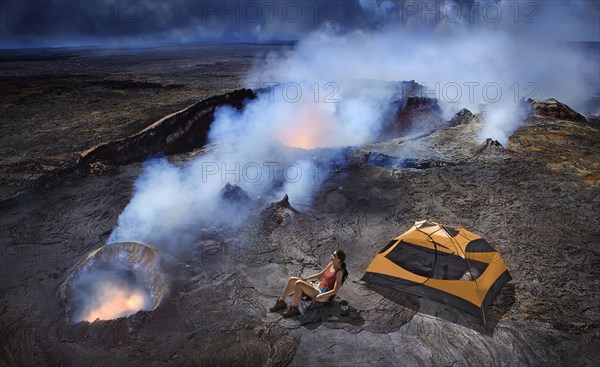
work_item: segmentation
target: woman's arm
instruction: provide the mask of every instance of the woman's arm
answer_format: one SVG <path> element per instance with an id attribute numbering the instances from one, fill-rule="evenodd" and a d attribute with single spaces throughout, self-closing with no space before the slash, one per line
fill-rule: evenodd
<path id="1" fill-rule="evenodd" d="M 335 281 L 334 289 L 324 293 L 318 294 L 315 298 L 316 301 L 324 302 L 328 300 L 329 298 L 330 297 L 336 295 L 341 288 L 342 284 L 343 276 L 344 273 L 342 269 L 341 271 L 336 272 L 336 283 Z"/>
<path id="2" fill-rule="evenodd" d="M 312 275 L 308 277 L 300 277 L 301 280 L 307 281 L 314 280 L 322 278 L 326 270 L 331 264 L 331 261 L 320 273 Z"/>

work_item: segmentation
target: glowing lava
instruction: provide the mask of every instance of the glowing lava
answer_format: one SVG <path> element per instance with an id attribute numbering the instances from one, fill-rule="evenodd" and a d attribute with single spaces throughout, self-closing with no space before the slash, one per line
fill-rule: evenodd
<path id="1" fill-rule="evenodd" d="M 158 306 L 162 298 L 168 290 L 166 281 L 161 271 L 156 250 L 143 244 L 132 242 L 108 244 L 91 252 L 79 262 L 60 288 L 61 299 L 65 304 L 68 321 L 76 323 L 83 321 L 93 322 L 98 319 L 107 320 L 130 316 L 140 311 L 152 311 Z"/>
<path id="2" fill-rule="evenodd" d="M 141 310 L 147 310 L 151 309 L 152 305 L 151 299 L 146 294 L 143 290 L 132 289 L 128 289 L 113 282 L 106 281 L 99 285 L 97 289 L 97 295 L 96 299 L 99 300 L 97 305 L 92 306 L 82 314 L 81 320 L 92 322 L 97 319 L 104 320 L 108 320 L 131 315 Z"/>
<path id="3" fill-rule="evenodd" d="M 284 125 L 275 127 L 274 136 L 282 143 L 288 146 L 297 148 L 310 149 L 321 147 L 331 146 L 333 141 L 332 136 L 336 135 L 335 121 L 332 121 L 330 114 L 326 109 L 317 107 L 298 109 L 294 116 L 289 116 Z"/>
<path id="4" fill-rule="evenodd" d="M 283 131 L 279 133 L 277 137 L 279 141 L 286 145 L 290 147 L 307 149 L 311 149 L 319 147 L 320 145 L 318 142 L 318 135 L 314 130 L 297 128 L 287 131 Z M 305 123 L 306 127 L 312 124 L 310 123 Z"/>

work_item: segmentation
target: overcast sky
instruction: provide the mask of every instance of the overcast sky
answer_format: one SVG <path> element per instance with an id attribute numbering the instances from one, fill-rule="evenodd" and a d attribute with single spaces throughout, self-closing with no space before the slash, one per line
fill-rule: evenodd
<path id="1" fill-rule="evenodd" d="M 140 46 L 165 43 L 194 42 L 265 42 L 275 40 L 296 40 L 313 31 L 320 30 L 342 33 L 359 29 L 375 30 L 393 26 L 400 30 L 404 27 L 413 29 L 417 28 L 471 27 L 480 26 L 501 28 L 508 31 L 533 33 L 561 41 L 600 41 L 600 2 L 592 0 L 568 1 L 401 1 L 379 0 L 310 1 L 265 0 L 251 1 L 157 0 L 1 0 L 0 5 L 0 48 L 80 46 L 85 45 L 123 46 Z"/>

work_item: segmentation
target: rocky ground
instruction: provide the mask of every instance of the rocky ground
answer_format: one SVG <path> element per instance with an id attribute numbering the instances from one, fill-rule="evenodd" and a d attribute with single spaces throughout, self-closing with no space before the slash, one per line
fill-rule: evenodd
<path id="1" fill-rule="evenodd" d="M 431 132 L 391 139 L 345 151 L 348 161 L 327 178 L 308 207 L 292 196 L 288 201 L 255 203 L 259 207 L 241 228 L 204 228 L 198 224 L 199 241 L 192 247 L 161 255 L 161 267 L 169 283 L 169 290 L 156 310 L 138 313 L 125 319 L 69 324 L 59 289 L 81 259 L 104 244 L 132 195 L 132 185 L 142 170 L 141 163 L 120 164 L 101 175 L 89 174 L 48 189 L 31 190 L 0 210 L 0 230 L 3 235 L 0 252 L 0 366 L 57 365 L 183 366 L 216 365 L 296 366 L 324 364 L 340 366 L 441 365 L 595 365 L 600 358 L 599 265 L 600 185 L 600 134 L 595 121 L 572 121 L 533 115 L 512 135 L 506 149 L 490 140 L 482 144 L 475 137 L 482 125 L 477 117 L 463 111 L 450 126 Z M 373 256 L 388 241 L 422 218 L 467 228 L 485 237 L 502 255 L 514 279 L 501 290 L 488 312 L 490 323 L 486 329 L 475 319 L 431 301 L 368 285 L 359 281 Z M 302 315 L 289 320 L 269 311 L 288 276 L 313 273 L 325 265 L 331 251 L 340 248 L 345 251 L 350 275 L 337 300 L 323 306 L 302 302 Z M 183 165 L 202 152 L 198 150 L 169 156 L 171 162 Z M 350 302 L 350 316 L 339 316 L 339 299 Z"/>
<path id="2" fill-rule="evenodd" d="M 136 133 L 164 116 L 189 106 L 201 100 L 240 88 L 244 77 L 253 64 L 271 53 L 285 49 L 286 45 L 235 45 L 200 44 L 181 47 L 144 48 L 133 51 L 89 48 L 73 49 L 0 50 L 0 157 L 0 200 L 21 191 L 42 174 L 66 167 L 79 158 L 79 153 L 96 145 L 119 139 Z"/>

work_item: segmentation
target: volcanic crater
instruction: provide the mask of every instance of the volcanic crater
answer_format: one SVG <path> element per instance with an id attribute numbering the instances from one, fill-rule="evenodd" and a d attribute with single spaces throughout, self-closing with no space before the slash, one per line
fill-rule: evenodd
<path id="1" fill-rule="evenodd" d="M 511 136 L 506 148 L 492 140 L 478 141 L 481 118 L 463 109 L 448 124 L 430 116 L 437 109 L 433 103 L 421 101 L 401 105 L 418 107 L 418 111 L 398 112 L 398 116 L 414 116 L 424 109 L 430 122 L 424 132 L 387 138 L 358 147 L 346 148 L 307 206 L 295 196 L 250 198 L 241 186 L 223 183 L 222 195 L 231 203 L 247 206 L 245 220 L 237 226 L 193 224 L 197 239 L 192 246 L 178 248 L 165 257 L 156 248 L 165 244 L 115 243 L 104 244 L 133 193 L 133 184 L 143 170 L 142 161 L 150 155 L 165 152 L 173 165 L 184 166 L 210 148 L 204 142 L 216 106 L 227 104 L 239 109 L 256 92 L 241 89 L 201 101 L 157 121 L 140 131 L 84 151 L 62 167 L 30 177 L 26 189 L 4 191 L 0 229 L 5 236 L 2 246 L 0 329 L 0 365 L 146 365 L 151 361 L 155 366 L 242 365 L 314 365 L 341 355 L 346 365 L 592 365 L 600 359 L 600 313 L 597 306 L 600 212 L 599 178 L 600 134 L 593 116 L 582 119 L 557 101 L 530 101 L 533 112 Z M 415 296 L 368 285 L 359 281 L 372 258 L 388 240 L 407 229 L 420 218 L 468 228 L 483 235 L 502 255 L 514 280 L 502 289 L 489 310 L 488 326 L 453 309 Z M 302 315 L 288 320 L 268 311 L 289 276 L 318 272 L 333 251 L 342 248 L 348 255 L 349 278 L 334 303 L 323 305 L 301 303 Z M 132 302 L 136 309 L 104 318 L 89 312 L 87 301 L 105 297 L 115 289 L 97 293 L 95 280 L 131 285 L 126 291 L 142 292 L 141 300 L 125 291 L 125 305 Z M 339 316 L 340 299 L 350 302 L 350 316 Z M 329 153 L 317 149 L 304 152 L 316 160 Z M 123 82 L 100 86 L 122 89 Z"/>
<path id="2" fill-rule="evenodd" d="M 103 320 L 108 320 L 131 315 L 141 310 L 155 310 L 168 290 L 167 282 L 160 268 L 158 256 L 154 249 L 138 243 L 113 243 L 105 245 L 91 253 L 79 262 L 61 287 L 61 300 L 65 306 L 68 319 L 72 322 Z"/>

